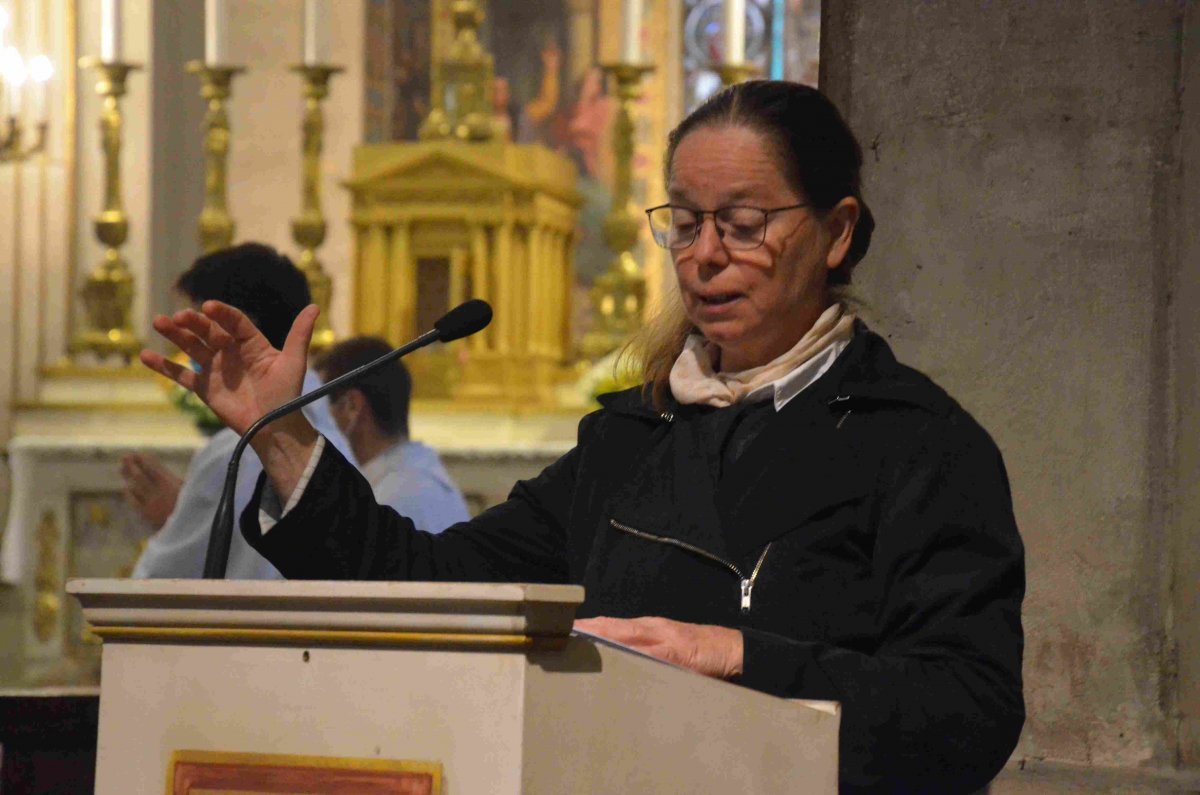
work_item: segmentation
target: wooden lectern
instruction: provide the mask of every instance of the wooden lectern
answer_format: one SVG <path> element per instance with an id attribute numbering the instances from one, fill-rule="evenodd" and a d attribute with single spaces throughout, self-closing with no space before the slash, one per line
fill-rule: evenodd
<path id="1" fill-rule="evenodd" d="M 92 579 L 69 582 L 103 648 L 96 792 L 102 795 L 299 792 L 471 794 L 484 793 L 836 793 L 838 715 L 836 705 L 787 701 L 711 679 L 570 631 L 583 591 L 578 586 L 456 583 L 291 582 Z"/>

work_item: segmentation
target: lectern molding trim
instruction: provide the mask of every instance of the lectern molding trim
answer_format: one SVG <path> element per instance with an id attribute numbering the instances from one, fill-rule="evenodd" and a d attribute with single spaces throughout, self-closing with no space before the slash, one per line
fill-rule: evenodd
<path id="1" fill-rule="evenodd" d="M 105 626 L 92 628 L 92 632 L 107 642 L 260 643 L 271 644 L 330 646 L 409 647 L 441 647 L 531 650 L 557 649 L 565 645 L 567 638 L 561 635 L 547 636 L 461 633 L 387 632 L 340 630 L 270 629 L 261 628 Z"/>

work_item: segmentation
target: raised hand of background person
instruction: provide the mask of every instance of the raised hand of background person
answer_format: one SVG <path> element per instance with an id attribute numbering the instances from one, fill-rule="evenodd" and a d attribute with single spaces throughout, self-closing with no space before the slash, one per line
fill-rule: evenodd
<path id="1" fill-rule="evenodd" d="M 152 324 L 157 332 L 187 354 L 200 368 L 198 372 L 144 349 L 139 358 L 148 367 L 195 393 L 226 425 L 240 435 L 267 412 L 300 395 L 307 366 L 308 349 L 319 308 L 311 304 L 297 316 L 281 350 L 276 350 L 243 312 L 220 301 L 205 301 L 198 312 L 189 308 L 170 316 L 158 315 Z M 264 427 L 251 441 L 278 493 L 286 499 L 300 478 L 318 436 L 299 411 Z"/>
<path id="2" fill-rule="evenodd" d="M 155 455 L 139 453 L 130 453 L 121 458 L 120 473 L 124 483 L 123 492 L 126 501 L 136 513 L 156 530 L 161 529 L 174 509 L 184 481 L 164 465 Z"/>

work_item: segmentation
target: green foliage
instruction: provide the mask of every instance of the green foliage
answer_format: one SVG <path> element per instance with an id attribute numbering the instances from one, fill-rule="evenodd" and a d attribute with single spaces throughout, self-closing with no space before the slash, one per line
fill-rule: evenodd
<path id="1" fill-rule="evenodd" d="M 169 399 L 172 405 L 191 417 L 198 430 L 207 436 L 211 436 L 226 427 L 210 408 L 201 401 L 194 393 L 176 385 L 169 391 Z"/>

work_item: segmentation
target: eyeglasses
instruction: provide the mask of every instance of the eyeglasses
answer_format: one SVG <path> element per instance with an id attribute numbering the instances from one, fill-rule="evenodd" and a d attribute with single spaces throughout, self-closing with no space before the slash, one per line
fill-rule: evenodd
<path id="1" fill-rule="evenodd" d="M 653 238 L 659 246 L 673 251 L 687 248 L 695 242 L 702 226 L 705 215 L 712 215 L 718 235 L 726 249 L 742 251 L 758 248 L 765 242 L 766 230 L 771 214 L 811 206 L 805 203 L 770 209 L 742 206 L 729 206 L 711 210 L 699 210 L 668 204 L 646 210 Z"/>

